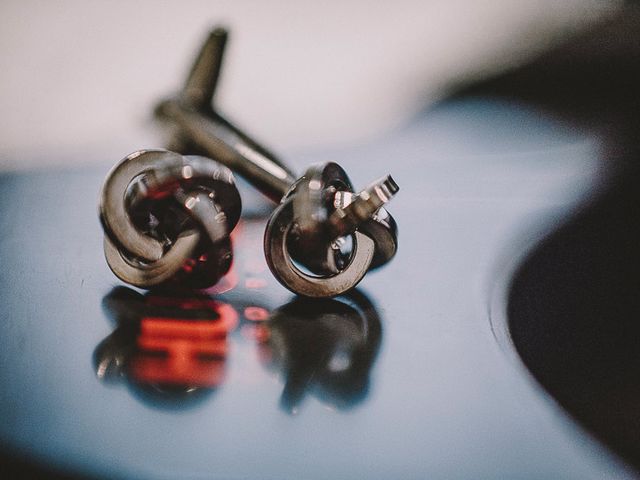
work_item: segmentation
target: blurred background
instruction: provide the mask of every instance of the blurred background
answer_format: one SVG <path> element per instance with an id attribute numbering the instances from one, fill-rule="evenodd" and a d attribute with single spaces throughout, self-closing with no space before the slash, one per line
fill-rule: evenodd
<path id="1" fill-rule="evenodd" d="M 573 0 L 453 0 L 375 2 L 356 0 L 343 2 L 285 1 L 89 2 L 76 0 L 59 2 L 31 1 L 2 1 L 0 9 L 0 168 L 10 170 L 118 159 L 133 149 L 165 145 L 150 122 L 153 102 L 180 87 L 195 53 L 211 25 L 222 24 L 230 29 L 231 37 L 217 99 L 220 110 L 267 144 L 286 154 L 363 143 L 409 121 L 415 114 L 452 91 L 479 80 L 518 67 L 551 48 L 620 13 L 623 1 Z"/>

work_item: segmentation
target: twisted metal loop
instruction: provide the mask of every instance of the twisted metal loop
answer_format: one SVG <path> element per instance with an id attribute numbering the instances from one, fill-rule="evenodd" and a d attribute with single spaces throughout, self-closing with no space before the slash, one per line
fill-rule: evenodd
<path id="1" fill-rule="evenodd" d="M 350 290 L 357 285 L 367 272 L 374 256 L 375 246 L 373 241 L 366 235 L 356 231 L 353 236 L 353 248 L 347 264 L 337 272 L 319 276 L 307 273 L 296 266 L 289 249 L 289 237 L 292 229 L 295 224 L 293 217 L 293 200 L 289 198 L 276 208 L 268 222 L 264 238 L 264 246 L 267 263 L 270 269 L 276 278 L 281 284 L 295 293 L 303 296 L 321 298 L 340 295 Z"/>
<path id="2" fill-rule="evenodd" d="M 132 285 L 145 288 L 168 283 L 175 283 L 194 288 L 205 288 L 213 284 L 229 270 L 232 258 L 229 235 L 240 218 L 241 201 L 230 170 L 205 157 L 184 156 L 165 150 L 143 150 L 132 153 L 115 166 L 108 175 L 102 189 L 99 212 L 105 234 L 104 247 L 107 263 L 117 277 Z"/>
<path id="3" fill-rule="evenodd" d="M 337 164 L 331 163 L 312 165 L 302 178 L 298 180 L 287 196 L 292 199 L 294 225 L 289 243 L 289 249 L 294 259 L 316 274 L 334 274 L 339 272 L 348 261 L 348 255 L 340 251 L 341 237 L 345 237 L 359 231 L 372 239 L 375 245 L 375 252 L 369 270 L 386 264 L 397 252 L 397 228 L 395 220 L 382 206 L 398 191 L 398 186 L 390 176 L 383 177 L 356 194 L 346 172 Z"/>

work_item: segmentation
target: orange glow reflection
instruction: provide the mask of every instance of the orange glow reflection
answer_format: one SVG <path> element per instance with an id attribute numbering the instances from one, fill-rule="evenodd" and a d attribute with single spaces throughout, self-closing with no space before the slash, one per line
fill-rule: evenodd
<path id="1" fill-rule="evenodd" d="M 140 351 L 133 360 L 131 366 L 131 375 L 140 382 L 199 387 L 214 387 L 220 385 L 224 379 L 225 359 L 227 352 L 227 334 L 236 328 L 238 321 L 238 314 L 230 305 L 207 299 L 181 299 L 162 297 L 149 298 L 149 303 L 166 306 L 179 306 L 186 309 L 209 307 L 213 309 L 220 317 L 216 319 L 198 320 L 155 317 L 146 317 L 142 319 L 137 345 Z"/>

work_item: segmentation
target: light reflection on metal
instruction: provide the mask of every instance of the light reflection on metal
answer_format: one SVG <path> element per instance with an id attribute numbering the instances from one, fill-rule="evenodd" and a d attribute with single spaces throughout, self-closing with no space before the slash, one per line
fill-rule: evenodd
<path id="1" fill-rule="evenodd" d="M 214 285 L 206 289 L 205 292 L 210 295 L 219 295 L 232 290 L 239 284 L 239 277 L 234 263 L 232 263 L 228 272 Z M 244 220 L 240 219 L 234 229 L 231 233 L 230 236 L 232 244 L 235 244 L 244 228 Z"/>

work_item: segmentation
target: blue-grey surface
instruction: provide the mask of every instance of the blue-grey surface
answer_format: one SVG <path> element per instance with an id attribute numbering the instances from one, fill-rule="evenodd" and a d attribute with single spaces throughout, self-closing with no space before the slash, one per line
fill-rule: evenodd
<path id="1" fill-rule="evenodd" d="M 559 478 L 574 479 L 633 476 L 626 468 L 570 421 L 530 377 L 502 339 L 500 314 L 490 320 L 489 309 L 501 310 L 501 286 L 533 243 L 597 188 L 601 178 L 598 140 L 521 106 L 496 101 L 467 99 L 441 105 L 406 128 L 364 147 L 312 154 L 294 161 L 299 172 L 308 161 L 340 161 L 358 187 L 390 170 L 402 189 L 389 207 L 400 227 L 400 250 L 394 262 L 365 278 L 360 287 L 375 304 L 382 321 L 383 335 L 380 351 L 371 370 L 368 396 L 344 411 L 310 391 L 293 415 L 278 407 L 284 381 L 278 370 L 264 367 L 255 342 L 238 330 L 231 335 L 224 384 L 196 403 L 168 408 L 139 396 L 127 382 L 106 383 L 97 378 L 92 361 L 95 347 L 115 329 L 102 308 L 102 298 L 118 283 L 102 258 L 102 234 L 96 213 L 97 195 L 105 169 L 3 176 L 0 182 L 0 296 L 4 325 L 0 343 L 0 442 L 11 450 L 81 472 L 121 478 L 384 478 Z M 244 287 L 243 258 L 263 259 L 260 248 L 263 220 L 245 222 L 236 250 L 240 284 L 234 293 L 219 296 L 276 309 L 292 296 L 264 271 L 259 276 L 268 282 L 264 291 Z"/>

